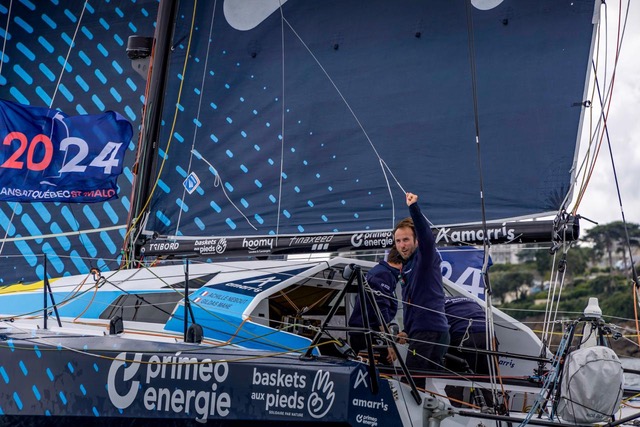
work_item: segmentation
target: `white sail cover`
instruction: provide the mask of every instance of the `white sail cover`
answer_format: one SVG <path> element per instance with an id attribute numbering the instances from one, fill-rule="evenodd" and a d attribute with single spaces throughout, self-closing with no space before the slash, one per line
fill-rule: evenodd
<path id="1" fill-rule="evenodd" d="M 576 423 L 590 423 L 607 421 L 618 408 L 622 397 L 624 380 L 621 362 L 611 348 L 600 346 L 579 349 L 570 353 L 567 358 L 562 378 L 560 401 L 557 412 L 558 416 L 567 422 Z"/>

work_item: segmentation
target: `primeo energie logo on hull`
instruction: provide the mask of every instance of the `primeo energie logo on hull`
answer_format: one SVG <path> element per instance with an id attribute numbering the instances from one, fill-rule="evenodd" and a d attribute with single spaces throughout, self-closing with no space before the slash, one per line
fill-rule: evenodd
<path id="1" fill-rule="evenodd" d="M 262 407 L 265 418 L 278 419 L 296 418 L 301 419 L 320 419 L 328 415 L 334 406 L 336 398 L 335 382 L 330 372 L 321 369 L 301 370 L 242 364 L 234 364 L 234 372 L 230 376 L 230 365 L 225 361 L 213 361 L 209 358 L 199 359 L 191 356 L 146 354 L 121 352 L 111 364 L 108 372 L 107 385 L 109 399 L 116 408 L 123 410 L 128 409 L 129 414 L 136 415 L 138 411 L 154 413 L 163 418 L 182 418 L 193 417 L 201 423 L 214 418 L 233 418 L 239 414 L 232 412 L 232 405 L 237 409 L 244 408 L 246 401 L 251 400 L 256 409 Z M 230 392 L 234 395 L 235 403 Z"/>
<path id="2" fill-rule="evenodd" d="M 175 356 L 162 356 L 152 355 L 144 362 L 142 354 L 136 352 L 130 360 L 124 351 L 111 364 L 108 375 L 108 394 L 113 405 L 120 409 L 125 409 L 132 405 L 141 392 L 144 408 L 150 411 L 196 414 L 196 420 L 205 421 L 211 416 L 225 417 L 230 413 L 231 397 L 227 392 L 218 392 L 219 385 L 225 382 L 229 373 L 229 366 L 225 361 L 215 362 L 209 359 L 199 360 L 195 358 Z M 187 385 L 192 384 L 207 385 L 197 390 L 180 386 L 180 380 L 189 382 L 181 383 Z M 142 383 L 138 380 L 131 380 L 135 377 L 142 379 Z M 142 375 L 137 375 L 142 369 Z"/>

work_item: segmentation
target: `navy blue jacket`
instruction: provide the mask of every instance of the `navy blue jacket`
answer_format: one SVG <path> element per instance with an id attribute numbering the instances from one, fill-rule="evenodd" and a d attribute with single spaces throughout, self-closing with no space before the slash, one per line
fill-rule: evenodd
<path id="1" fill-rule="evenodd" d="M 415 332 L 447 332 L 449 328 L 445 314 L 444 305 L 444 294 L 441 269 L 441 259 L 436 247 L 435 239 L 417 203 L 413 203 L 409 208 L 413 220 L 418 243 L 418 247 L 408 260 L 405 260 L 401 273 L 404 283 L 402 287 L 402 292 L 404 304 L 404 329 L 410 338 Z"/>
<path id="2" fill-rule="evenodd" d="M 485 319 L 485 313 L 483 308 L 477 302 L 470 298 L 464 297 L 446 297 L 445 302 L 445 309 L 450 328 L 450 333 L 453 341 L 454 337 L 458 338 L 462 337 L 469 327 L 469 333 L 477 333 L 484 332 L 486 328 Z M 469 320 L 471 320 L 471 326 L 469 326 Z"/>
<path id="3" fill-rule="evenodd" d="M 399 270 L 393 267 L 383 260 L 382 260 L 368 272 L 366 276 L 366 280 L 373 291 L 379 291 L 384 295 L 375 296 L 376 302 L 380 310 L 382 317 L 386 323 L 390 323 L 396 315 L 398 306 L 395 290 L 399 274 Z M 354 309 L 348 322 L 349 326 L 362 327 L 364 326 L 360 304 L 359 296 L 356 296 Z M 380 325 L 374 313 L 374 309 L 371 304 L 367 301 L 367 309 L 371 329 L 379 330 Z"/>

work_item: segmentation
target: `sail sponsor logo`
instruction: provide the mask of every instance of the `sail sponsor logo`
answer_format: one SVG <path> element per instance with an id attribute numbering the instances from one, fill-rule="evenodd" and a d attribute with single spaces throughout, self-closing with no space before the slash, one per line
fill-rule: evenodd
<path id="1" fill-rule="evenodd" d="M 358 388 L 361 384 L 365 384 L 365 388 L 367 385 L 367 373 L 364 369 L 360 369 L 358 372 L 354 385 L 353 389 L 354 389 Z"/>
<path id="2" fill-rule="evenodd" d="M 354 234 L 351 238 L 351 242 L 352 246 L 357 248 L 364 247 L 380 247 L 384 248 L 393 246 L 393 237 L 391 231 L 385 231 L 383 232 L 359 233 Z"/>
<path id="3" fill-rule="evenodd" d="M 158 242 L 154 243 L 149 243 L 149 250 L 152 251 L 174 251 L 179 249 L 180 245 L 178 242 Z"/>
<path id="4" fill-rule="evenodd" d="M 476 8 L 480 10 L 489 10 L 494 8 L 501 4 L 504 0 L 471 0 L 471 4 Z"/>
<path id="5" fill-rule="evenodd" d="M 237 30 L 244 31 L 250 30 L 256 27 L 269 17 L 273 13 L 284 5 L 289 0 L 269 1 L 265 1 L 227 0 L 224 3 L 223 12 L 228 24 Z"/>
<path id="6" fill-rule="evenodd" d="M 242 243 L 242 247 L 248 249 L 248 253 L 269 253 L 273 250 L 274 238 L 263 238 L 251 239 L 243 238 Z"/>
<path id="7" fill-rule="evenodd" d="M 335 394 L 333 390 L 334 384 L 330 377 L 330 373 L 319 370 L 315 376 L 308 403 L 308 409 L 311 416 L 316 419 L 324 417 L 328 413 L 332 406 L 335 399 Z"/>
<path id="8" fill-rule="evenodd" d="M 33 199 L 42 199 L 65 198 L 77 197 L 82 193 L 78 191 L 70 191 L 66 190 L 58 191 L 52 191 L 48 190 L 44 191 L 34 190 L 26 190 L 14 188 L 5 188 L 0 189 L 0 195 L 5 196 L 10 196 L 25 197 Z"/>
<path id="9" fill-rule="evenodd" d="M 388 404 L 382 398 L 378 401 L 374 401 L 363 399 L 354 398 L 352 401 L 353 406 L 361 407 L 371 409 L 380 409 L 384 411 L 388 411 Z"/>
<path id="10" fill-rule="evenodd" d="M 255 279 L 247 280 L 241 283 L 229 282 L 224 284 L 224 286 L 230 287 L 247 291 L 258 293 L 275 285 L 281 283 L 281 278 L 274 276 L 264 277 Z"/>
<path id="11" fill-rule="evenodd" d="M 43 200 L 66 199 L 70 199 L 83 197 L 88 198 L 112 198 L 116 195 L 116 191 L 113 189 L 98 189 L 89 191 L 71 190 L 58 190 L 54 191 L 50 190 L 41 190 L 27 189 L 9 188 L 5 187 L 5 188 L 0 189 L 0 196 L 6 197 L 11 196 L 24 198 L 32 200 Z"/>
<path id="12" fill-rule="evenodd" d="M 509 368 L 515 368 L 516 364 L 514 360 L 512 359 L 499 358 L 499 365 L 502 366 Z"/>
<path id="13" fill-rule="evenodd" d="M 219 385 L 223 384 L 228 377 L 229 367 L 226 362 L 214 362 L 210 359 L 199 360 L 195 357 L 167 356 L 152 355 L 147 358 L 140 353 L 135 353 L 132 359 L 128 358 L 127 353 L 122 351 L 111 364 L 108 374 L 108 395 L 113 405 L 120 409 L 126 409 L 134 403 L 141 405 L 148 411 L 182 414 L 196 414 L 196 421 L 206 422 L 209 417 L 225 417 L 230 413 L 231 399 L 230 393 L 218 391 Z M 139 394 L 143 397 L 137 400 Z"/>
<path id="14" fill-rule="evenodd" d="M 221 254 L 225 252 L 227 248 L 227 242 L 226 238 L 221 238 L 217 239 L 213 239 L 197 240 L 194 243 L 194 250 L 202 255 L 213 254 Z"/>
<path id="15" fill-rule="evenodd" d="M 302 418 L 307 415 L 317 419 L 324 417 L 331 409 L 335 399 L 334 384 L 329 372 L 320 370 L 315 373 L 310 389 L 308 389 L 309 381 L 308 375 L 300 372 L 277 369 L 277 371 L 266 371 L 254 366 L 252 377 L 252 384 L 257 391 L 261 387 L 265 387 L 264 391 L 253 392 L 251 396 L 252 400 L 264 402 L 264 409 L 271 415 L 275 415 Z"/>
<path id="16" fill-rule="evenodd" d="M 369 415 L 358 414 L 356 417 L 356 422 L 365 425 L 372 427 L 377 427 L 378 425 L 378 421 L 376 417 L 373 417 Z"/>
<path id="17" fill-rule="evenodd" d="M 470 243 L 483 241 L 485 236 L 484 230 L 480 229 L 476 230 L 472 229 L 466 230 L 451 230 L 451 228 L 444 227 L 439 230 L 436 239 L 437 244 L 442 241 L 446 243 Z M 487 236 L 488 240 L 514 240 L 516 236 L 515 229 L 506 227 L 504 224 L 501 228 L 492 228 L 487 230 Z"/>
<path id="18" fill-rule="evenodd" d="M 291 237 L 289 243 L 289 247 L 296 246 L 311 245 L 311 251 L 325 251 L 329 249 L 329 244 L 335 236 L 332 234 L 328 235 L 306 236 L 295 237 Z"/>

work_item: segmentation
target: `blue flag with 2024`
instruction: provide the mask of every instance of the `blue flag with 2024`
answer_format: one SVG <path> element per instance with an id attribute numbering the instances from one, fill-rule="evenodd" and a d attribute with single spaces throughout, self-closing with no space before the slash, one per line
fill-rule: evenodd
<path id="1" fill-rule="evenodd" d="M 69 116 L 59 111 L 43 107 L 26 106 L 0 99 L 0 139 L 2 143 L 0 150 L 0 200 L 24 202 L 78 202 L 82 203 L 97 202 L 117 198 L 117 177 L 122 173 L 124 154 L 132 136 L 132 125 L 119 114 L 110 111 L 97 115 Z"/>

